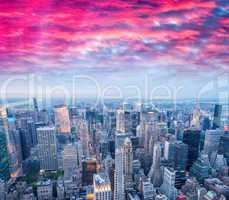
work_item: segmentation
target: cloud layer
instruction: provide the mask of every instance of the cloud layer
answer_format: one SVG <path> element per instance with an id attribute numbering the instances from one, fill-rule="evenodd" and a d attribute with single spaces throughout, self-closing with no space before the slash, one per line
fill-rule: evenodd
<path id="1" fill-rule="evenodd" d="M 158 1 L 148 0 L 63 0 L 14 0 L 10 1 L 0 0 L 0 73 L 8 73 L 49 72 L 53 70 L 61 71 L 86 69 L 101 72 L 105 71 L 110 72 L 118 70 L 130 70 L 160 67 L 164 69 L 172 69 L 183 72 L 196 70 L 201 71 L 220 71 L 229 72 L 229 4 L 227 0 L 162 0 Z"/>

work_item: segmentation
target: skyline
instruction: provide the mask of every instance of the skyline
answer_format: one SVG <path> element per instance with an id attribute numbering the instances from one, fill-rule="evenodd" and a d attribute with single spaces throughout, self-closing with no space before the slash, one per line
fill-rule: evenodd
<path id="1" fill-rule="evenodd" d="M 1 1 L 0 8 L 0 72 L 1 90 L 4 83 L 12 77 L 33 75 L 41 79 L 37 83 L 52 88 L 56 86 L 71 88 L 71 82 L 76 74 L 90 77 L 98 82 L 99 86 L 103 89 L 109 86 L 118 87 L 129 97 L 132 93 L 123 89 L 132 84 L 144 92 L 143 82 L 150 76 L 150 84 L 152 88 L 160 86 L 167 87 L 173 90 L 180 87 L 185 88 L 179 98 L 195 98 L 200 90 L 213 80 L 225 88 L 228 82 L 229 62 L 228 58 L 229 46 L 229 36 L 227 32 L 229 28 L 229 3 L 224 0 L 197 0 L 189 1 L 179 0 L 175 1 L 169 0 L 157 2 L 148 0 L 110 1 L 96 1 L 92 2 L 88 0 L 74 1 L 67 0 L 63 1 L 18 1 L 11 2 Z M 7 92 L 12 96 L 25 96 L 27 83 L 19 81 L 11 85 Z M 83 91 L 82 97 L 94 97 L 93 88 L 87 83 L 81 84 Z M 203 97 L 216 97 L 217 87 Z"/>

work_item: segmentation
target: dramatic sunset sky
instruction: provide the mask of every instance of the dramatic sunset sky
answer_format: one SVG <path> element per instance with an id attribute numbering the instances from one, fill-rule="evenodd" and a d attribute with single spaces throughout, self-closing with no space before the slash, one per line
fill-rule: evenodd
<path id="1" fill-rule="evenodd" d="M 0 0 L 0 86 L 10 77 L 22 75 L 34 74 L 40 77 L 42 83 L 51 86 L 63 86 L 70 87 L 73 75 L 81 75 L 93 77 L 103 88 L 114 84 L 123 88 L 129 85 L 135 85 L 144 90 L 143 83 L 147 76 L 150 80 L 149 85 L 164 85 L 170 87 L 181 86 L 186 88 L 180 97 L 190 97 L 208 82 L 217 77 L 229 73 L 229 0 L 223 0 Z M 17 94 L 22 93 L 26 83 L 22 82 L 11 85 L 9 92 Z M 81 85 L 86 95 L 93 95 L 92 89 L 87 83 Z"/>

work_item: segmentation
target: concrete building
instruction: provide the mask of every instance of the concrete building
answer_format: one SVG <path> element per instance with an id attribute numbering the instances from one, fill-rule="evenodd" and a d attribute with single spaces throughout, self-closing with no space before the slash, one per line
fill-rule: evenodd
<path id="1" fill-rule="evenodd" d="M 77 147 L 75 144 L 68 144 L 64 147 L 63 156 L 63 161 L 64 179 L 67 180 L 71 180 L 74 175 L 76 175 L 77 167 L 78 169 Z"/>
<path id="2" fill-rule="evenodd" d="M 58 168 L 57 149 L 56 136 L 56 132 L 55 127 L 42 127 L 37 129 L 38 145 L 38 156 L 40 161 L 40 165 L 41 169 L 46 170 L 57 170 Z"/>
<path id="3" fill-rule="evenodd" d="M 124 187 L 125 189 L 124 182 L 124 170 L 123 153 L 123 149 L 121 148 L 117 148 L 115 154 L 115 164 L 114 181 L 114 200 L 124 200 L 125 198 L 125 192 Z"/>

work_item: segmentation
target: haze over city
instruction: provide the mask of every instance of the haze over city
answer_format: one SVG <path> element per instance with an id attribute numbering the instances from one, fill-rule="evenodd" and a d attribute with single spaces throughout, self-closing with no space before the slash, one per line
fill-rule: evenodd
<path id="1" fill-rule="evenodd" d="M 229 200 L 229 38 L 229 0 L 223 0 L 4 0 L 0 0 L 0 200 Z"/>

